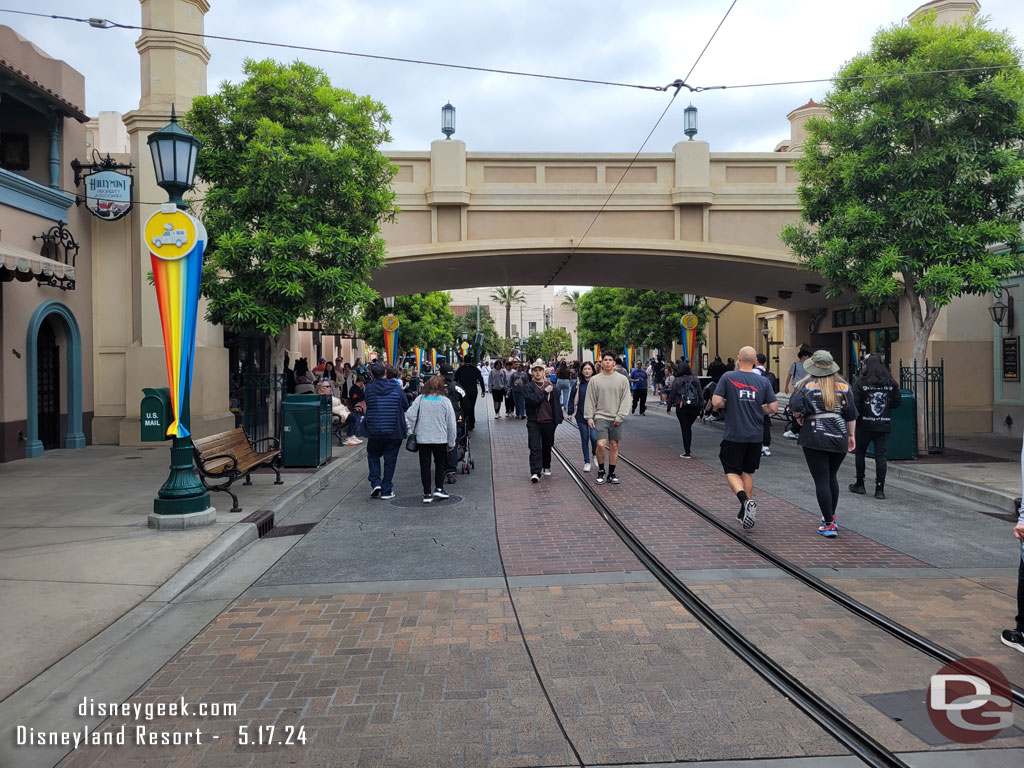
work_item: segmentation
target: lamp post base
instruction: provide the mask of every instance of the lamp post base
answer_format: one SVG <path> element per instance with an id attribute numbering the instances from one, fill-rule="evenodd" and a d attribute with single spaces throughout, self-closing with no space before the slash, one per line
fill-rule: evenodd
<path id="1" fill-rule="evenodd" d="M 170 473 L 153 504 L 153 510 L 155 515 L 180 515 L 204 512 L 210 508 L 210 494 L 201 484 L 194 471 L 192 461 L 192 443 L 190 438 L 174 438 L 172 443 Z"/>

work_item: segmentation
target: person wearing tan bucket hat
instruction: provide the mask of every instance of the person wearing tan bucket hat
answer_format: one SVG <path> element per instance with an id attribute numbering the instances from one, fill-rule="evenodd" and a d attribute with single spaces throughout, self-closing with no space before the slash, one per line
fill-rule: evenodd
<path id="1" fill-rule="evenodd" d="M 838 471 L 847 453 L 854 451 L 857 410 L 848 385 L 838 374 L 839 368 L 829 351 L 817 350 L 802 364 L 807 376 L 800 381 L 790 399 L 790 408 L 801 427 L 797 444 L 802 448 L 815 486 L 816 495 L 822 518 L 817 531 L 820 535 L 831 538 L 837 536 L 838 528 L 835 518 L 839 495 Z"/>

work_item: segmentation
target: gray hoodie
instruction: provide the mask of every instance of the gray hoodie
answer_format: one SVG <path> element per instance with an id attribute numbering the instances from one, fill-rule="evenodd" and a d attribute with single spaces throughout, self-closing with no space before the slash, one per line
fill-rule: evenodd
<path id="1" fill-rule="evenodd" d="M 418 444 L 447 444 L 450 449 L 455 447 L 457 435 L 457 426 L 454 408 L 450 400 L 444 396 L 431 396 L 419 395 L 414 401 L 405 414 L 410 430 L 414 430 Z"/>

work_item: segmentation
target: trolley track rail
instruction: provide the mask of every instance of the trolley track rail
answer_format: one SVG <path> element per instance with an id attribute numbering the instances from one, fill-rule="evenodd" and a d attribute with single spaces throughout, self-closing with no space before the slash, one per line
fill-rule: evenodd
<path id="1" fill-rule="evenodd" d="M 916 650 L 945 664 L 957 662 L 967 670 L 971 665 L 960 656 L 873 609 L 786 559 L 772 552 L 760 544 L 739 532 L 732 526 L 718 518 L 698 503 L 632 461 L 619 454 L 618 461 L 627 465 L 672 498 L 700 516 L 719 530 L 797 580 Z M 1024 692 L 1019 685 L 1011 684 L 1011 692 L 1014 703 L 1024 706 Z"/>
<path id="2" fill-rule="evenodd" d="M 868 765 L 884 768 L 906 767 L 906 763 L 848 719 L 836 713 L 828 703 L 754 644 L 724 619 L 688 587 L 639 540 L 556 446 L 552 452 L 593 506 L 621 540 L 662 585 L 705 627 L 758 674 L 833 737 Z"/>

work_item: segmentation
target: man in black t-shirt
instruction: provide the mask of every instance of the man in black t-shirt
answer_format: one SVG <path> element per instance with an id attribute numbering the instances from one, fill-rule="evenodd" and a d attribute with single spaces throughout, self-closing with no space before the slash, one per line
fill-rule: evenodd
<path id="1" fill-rule="evenodd" d="M 742 347 L 737 356 L 737 370 L 724 373 L 719 381 L 712 399 L 713 408 L 725 408 L 725 429 L 720 450 L 720 459 L 731 491 L 735 493 L 740 503 L 738 517 L 746 530 L 755 526 L 756 504 L 751 497 L 753 492 L 753 476 L 760 464 L 765 416 L 777 413 L 778 403 L 768 379 L 753 370 L 757 359 L 754 347 Z"/>

